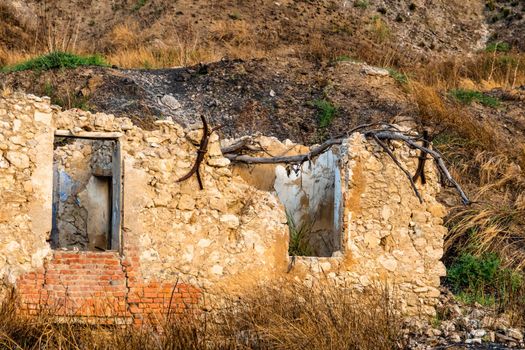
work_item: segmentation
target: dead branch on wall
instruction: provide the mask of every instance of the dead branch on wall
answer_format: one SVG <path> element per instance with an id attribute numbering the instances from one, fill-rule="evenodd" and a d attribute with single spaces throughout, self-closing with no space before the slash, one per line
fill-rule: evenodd
<path id="1" fill-rule="evenodd" d="M 442 156 L 436 151 L 429 147 L 431 141 L 417 135 L 399 130 L 396 126 L 386 123 L 375 123 L 373 124 L 367 124 L 356 127 L 341 135 L 330 139 L 319 145 L 312 148 L 308 153 L 291 156 L 263 157 L 254 157 L 244 153 L 246 151 L 254 151 L 254 144 L 250 137 L 244 137 L 232 145 L 222 149 L 224 156 L 234 162 L 250 164 L 284 164 L 300 166 L 304 163 L 317 157 L 327 151 L 333 146 L 342 144 L 345 139 L 354 132 L 361 132 L 366 138 L 374 140 L 389 156 L 393 161 L 403 172 L 406 176 L 420 202 L 423 201 L 420 193 L 415 184 L 418 178 L 425 179 L 424 173 L 425 161 L 429 157 L 433 159 L 440 173 L 443 184 L 451 186 L 455 188 L 461 198 L 462 202 L 466 205 L 471 202 L 461 187 L 451 175 L 443 160 Z M 416 149 L 420 151 L 420 161 L 416 173 L 413 177 L 409 172 L 399 161 L 391 149 L 389 142 L 396 141 L 403 142 L 411 148 Z"/>
<path id="2" fill-rule="evenodd" d="M 218 126 L 210 129 L 205 116 L 201 115 L 201 120 L 203 124 L 203 134 L 197 152 L 197 156 L 195 162 L 193 166 L 187 174 L 177 180 L 177 182 L 181 182 L 189 179 L 192 175 L 196 174 L 200 190 L 204 188 L 200 173 L 200 166 L 203 160 L 208 148 L 209 139 L 212 133 L 221 128 L 223 126 Z"/>

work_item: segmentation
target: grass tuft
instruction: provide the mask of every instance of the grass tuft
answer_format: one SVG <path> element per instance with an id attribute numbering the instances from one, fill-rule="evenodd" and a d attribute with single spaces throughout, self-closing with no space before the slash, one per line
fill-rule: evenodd
<path id="1" fill-rule="evenodd" d="M 322 129 L 327 128 L 332 122 L 337 112 L 337 108 L 329 101 L 325 99 L 318 99 L 311 103 L 318 111 L 318 115 L 319 127 Z"/>
<path id="2" fill-rule="evenodd" d="M 313 224 L 314 223 L 305 223 L 298 227 L 293 217 L 290 213 L 287 213 L 287 223 L 288 225 L 290 238 L 289 243 L 289 256 L 313 256 L 313 250 L 309 243 L 309 239 Z"/>
<path id="3" fill-rule="evenodd" d="M 479 256 L 467 253 L 463 253 L 456 258 L 447 271 L 447 282 L 460 300 L 469 303 L 477 302 L 483 305 L 493 305 L 497 302 L 504 302 L 508 296 L 516 294 L 522 286 L 523 282 L 522 276 L 518 273 L 510 269 L 502 267 L 500 258 L 494 253 L 486 253 Z"/>
<path id="4" fill-rule="evenodd" d="M 499 100 L 493 97 L 485 95 L 481 92 L 473 90 L 461 89 L 455 89 L 450 91 L 450 93 L 455 99 L 464 104 L 470 104 L 475 101 L 481 103 L 482 105 L 494 108 L 498 107 L 500 104 Z"/>
<path id="5" fill-rule="evenodd" d="M 391 68 L 387 68 L 388 71 L 390 76 L 400 84 L 406 84 L 408 81 L 408 77 L 406 74 L 402 73 L 395 69 Z"/>
<path id="6" fill-rule="evenodd" d="M 53 52 L 48 54 L 37 57 L 18 64 L 2 68 L 2 72 L 15 72 L 29 70 L 44 71 L 61 68 L 75 68 L 81 66 L 107 66 L 106 62 L 100 55 L 82 56 L 64 52 Z"/>
<path id="7" fill-rule="evenodd" d="M 505 42 L 493 42 L 495 43 L 491 43 L 486 46 L 485 51 L 490 52 L 509 52 L 511 49 L 511 45 Z"/>

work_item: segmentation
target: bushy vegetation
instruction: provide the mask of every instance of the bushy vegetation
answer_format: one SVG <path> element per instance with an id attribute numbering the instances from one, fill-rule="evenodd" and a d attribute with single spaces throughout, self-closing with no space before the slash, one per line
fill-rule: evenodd
<path id="1" fill-rule="evenodd" d="M 473 90 L 461 89 L 456 89 L 451 91 L 451 95 L 455 98 L 462 103 L 466 104 L 470 104 L 475 101 L 480 103 L 483 105 L 495 108 L 499 106 L 500 104 L 499 100 L 493 97 L 485 95 L 481 92 Z"/>
<path id="2" fill-rule="evenodd" d="M 392 68 L 388 68 L 389 75 L 400 84 L 405 84 L 408 82 L 408 78 L 407 75 L 402 73 L 397 70 Z"/>
<path id="3" fill-rule="evenodd" d="M 463 253 L 455 259 L 448 269 L 447 280 L 453 291 L 464 301 L 471 303 L 476 302 L 486 305 L 492 305 L 498 302 L 506 302 L 508 297 L 515 294 L 522 286 L 523 283 L 521 275 L 508 268 L 503 268 L 501 264 L 501 259 L 494 253 L 486 253 L 480 256 L 476 256 L 469 253 Z"/>
<path id="4" fill-rule="evenodd" d="M 511 49 L 511 45 L 505 42 L 494 42 L 489 44 L 488 44 L 485 49 L 488 52 L 509 52 Z"/>
<path id="5" fill-rule="evenodd" d="M 361 9 L 365 9 L 369 7 L 369 3 L 368 0 L 355 0 L 354 5 L 354 7 L 361 8 Z"/>
<path id="6" fill-rule="evenodd" d="M 105 60 L 100 55 L 85 56 L 81 56 L 65 52 L 53 52 L 48 54 L 37 57 L 18 64 L 2 68 L 2 71 L 7 72 L 13 72 L 29 70 L 43 71 L 62 68 L 75 68 L 81 66 L 106 66 L 107 64 Z"/>
<path id="7" fill-rule="evenodd" d="M 312 104 L 318 111 L 318 115 L 319 127 L 322 129 L 329 127 L 337 113 L 337 108 L 329 100 L 325 99 L 320 99 L 312 102 Z"/>
<path id="8" fill-rule="evenodd" d="M 340 287 L 329 284 L 312 288 L 287 280 L 280 286 L 254 286 L 251 293 L 240 298 L 234 297 L 224 300 L 221 308 L 209 308 L 205 311 L 194 309 L 182 314 L 169 314 L 153 327 L 147 324 L 142 327 L 130 325 L 99 325 L 80 323 L 70 319 L 57 319 L 45 314 L 32 318 L 24 317 L 16 312 L 16 302 L 13 298 L 5 300 L 0 307 L 0 349 L 47 349 L 51 350 L 110 349 L 147 350 L 152 349 L 181 350 L 278 349 L 359 349 L 390 350 L 403 348 L 402 325 L 389 290 L 369 290 L 356 295 Z"/>

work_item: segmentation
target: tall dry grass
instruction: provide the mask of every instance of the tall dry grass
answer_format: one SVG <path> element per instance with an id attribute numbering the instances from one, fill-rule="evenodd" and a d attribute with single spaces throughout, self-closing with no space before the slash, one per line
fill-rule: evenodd
<path id="1" fill-rule="evenodd" d="M 466 57 L 464 56 L 458 56 L 442 60 L 435 60 L 419 68 L 415 69 L 414 75 L 420 83 L 442 90 L 448 90 L 460 87 L 466 80 L 481 88 L 499 87 L 512 88 L 525 84 L 525 54 L 517 52 L 500 53 L 496 51 L 492 53 L 486 52 L 478 52 Z"/>
<path id="2" fill-rule="evenodd" d="M 335 349 L 390 350 L 403 347 L 400 319 L 394 303 L 387 291 L 372 291 L 358 295 L 340 287 L 326 285 L 322 288 L 309 288 L 299 284 L 288 284 L 280 286 L 258 286 L 248 295 L 241 298 L 228 298 L 221 303 L 221 307 L 210 311 L 195 311 L 180 315 L 172 315 L 156 326 L 107 326 L 75 322 L 65 319 L 58 320 L 47 314 L 29 319 L 16 313 L 16 300 L 12 297 L 4 300 L 0 307 L 0 347 L 6 349 L 196 349 Z"/>

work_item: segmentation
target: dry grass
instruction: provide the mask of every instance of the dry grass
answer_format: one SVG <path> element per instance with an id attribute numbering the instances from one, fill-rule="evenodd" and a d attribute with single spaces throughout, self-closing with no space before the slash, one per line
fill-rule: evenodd
<path id="1" fill-rule="evenodd" d="M 227 299 L 219 310 L 195 312 L 182 315 L 173 315 L 156 327 L 110 326 L 79 324 L 67 320 L 59 323 L 47 314 L 30 319 L 16 314 L 14 298 L 5 299 L 0 308 L 0 347 L 8 349 L 225 349 L 335 349 L 392 350 L 403 346 L 399 319 L 392 300 L 386 291 L 362 294 L 357 296 L 347 290 L 330 285 L 325 286 L 322 290 L 289 283 L 284 286 L 258 286 L 248 297 Z"/>
<path id="2" fill-rule="evenodd" d="M 432 62 L 416 70 L 415 74 L 420 82 L 426 85 L 442 90 L 448 90 L 460 87 L 463 81 L 468 80 L 472 81 L 475 85 L 481 88 L 490 87 L 501 87 L 512 88 L 525 84 L 525 55 L 522 53 L 494 53 L 481 52 L 466 58 L 462 57 L 456 57 L 444 60 Z"/>
<path id="3" fill-rule="evenodd" d="M 500 148 L 507 143 L 502 138 L 492 127 L 476 119 L 469 113 L 467 109 L 457 104 L 448 103 L 437 88 L 415 81 L 411 81 L 410 86 L 410 91 L 418 108 L 419 124 L 423 127 L 431 129 L 434 134 L 446 132 L 453 132 L 487 149 L 491 150 Z"/>
<path id="4" fill-rule="evenodd" d="M 453 159 L 453 170 L 457 177 L 471 188 L 471 194 L 474 204 L 468 207 L 456 207 L 446 221 L 449 231 L 445 243 L 445 249 L 449 255 L 464 251 L 480 256 L 488 252 L 495 252 L 501 257 L 505 266 L 521 270 L 525 269 L 525 211 L 523 191 L 525 190 L 525 175 L 521 167 L 508 155 L 502 152 L 495 152 L 484 151 L 482 147 L 467 143 L 457 142 L 437 146 L 449 159 Z"/>

